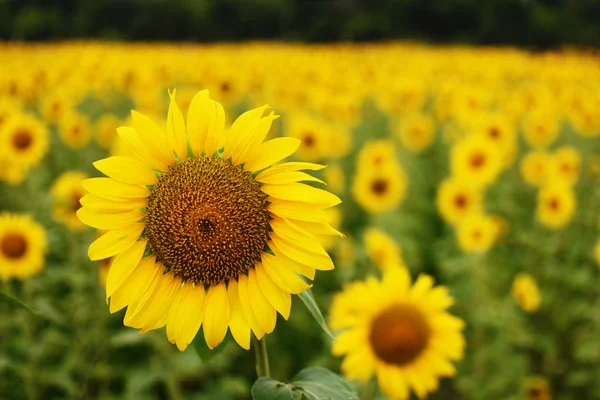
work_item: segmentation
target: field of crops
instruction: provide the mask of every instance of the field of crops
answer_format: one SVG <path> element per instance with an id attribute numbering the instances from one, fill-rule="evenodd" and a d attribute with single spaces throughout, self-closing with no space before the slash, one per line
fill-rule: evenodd
<path id="1" fill-rule="evenodd" d="M 535 54 L 510 48 L 434 47 L 405 43 L 362 45 L 300 45 L 267 42 L 230 45 L 125 44 L 93 42 L 42 44 L 0 43 L 0 399 L 309 399 L 422 399 L 551 400 L 600 399 L 600 59 L 580 49 Z"/>

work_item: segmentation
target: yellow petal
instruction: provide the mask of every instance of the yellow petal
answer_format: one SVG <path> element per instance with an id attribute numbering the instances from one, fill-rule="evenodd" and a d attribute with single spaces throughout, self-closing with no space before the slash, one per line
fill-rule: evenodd
<path id="1" fill-rule="evenodd" d="M 180 278 L 174 277 L 171 272 L 162 276 L 161 282 L 157 286 L 155 293 L 150 299 L 143 310 L 137 314 L 132 320 L 132 327 L 141 328 L 140 334 L 146 333 L 151 330 L 162 328 L 167 322 L 168 316 L 168 312 L 178 291 L 181 290 L 182 282 Z"/>
<path id="2" fill-rule="evenodd" d="M 145 215 L 145 213 L 138 211 L 132 211 L 121 213 L 109 214 L 99 213 L 95 213 L 86 208 L 81 208 L 75 213 L 81 222 L 88 226 L 103 230 L 108 230 L 122 228 L 136 223 L 143 219 Z"/>
<path id="3" fill-rule="evenodd" d="M 137 242 L 128 249 L 115 258 L 108 272 L 106 291 L 107 298 L 111 296 L 124 282 L 131 274 L 142 258 L 146 248 L 147 240 L 143 240 Z"/>
<path id="4" fill-rule="evenodd" d="M 314 280 L 316 271 L 313 266 L 303 264 L 296 261 L 290 258 L 286 255 L 271 241 L 269 245 L 272 251 L 275 256 L 279 266 L 283 269 L 283 268 L 288 269 L 309 279 Z"/>
<path id="5" fill-rule="evenodd" d="M 185 125 L 183 116 L 175 100 L 176 90 L 170 93 L 170 103 L 168 111 L 167 124 L 167 138 L 170 148 L 175 150 L 174 151 L 178 154 L 180 158 L 185 160 L 187 157 L 187 145 Z"/>
<path id="6" fill-rule="evenodd" d="M 225 336 L 229 325 L 230 314 L 229 299 L 225 282 L 222 282 L 217 285 L 211 285 L 206 296 L 203 307 L 204 312 L 203 325 L 203 330 L 206 342 L 209 348 L 213 349 L 221 343 Z"/>
<path id="7" fill-rule="evenodd" d="M 265 184 L 260 189 L 271 197 L 289 201 L 294 201 L 312 204 L 321 208 L 328 208 L 341 203 L 341 200 L 335 195 L 329 192 L 300 183 L 294 183 L 286 185 L 277 185 Z"/>
<path id="8" fill-rule="evenodd" d="M 251 268 L 248 271 L 248 293 L 250 300 L 250 304 L 255 317 L 262 330 L 267 334 L 272 332 L 275 327 L 277 318 L 275 309 L 268 301 L 259 287 L 255 270 Z"/>
<path id="9" fill-rule="evenodd" d="M 154 172 L 143 164 L 135 159 L 130 157 L 120 156 L 115 156 L 97 161 L 93 163 L 96 169 L 115 180 L 126 184 L 135 185 L 152 185 L 156 183 L 158 179 Z"/>
<path id="10" fill-rule="evenodd" d="M 129 326 L 133 317 L 145 306 L 154 293 L 157 286 L 161 282 L 164 270 L 162 263 L 156 263 L 155 257 L 151 256 L 142 260 L 138 266 L 138 268 L 143 265 L 152 270 L 151 278 L 148 284 L 140 290 L 140 291 L 129 303 L 124 319 L 124 325 Z"/>
<path id="11" fill-rule="evenodd" d="M 327 253 L 323 254 L 317 254 L 308 252 L 282 239 L 273 231 L 271 235 L 271 240 L 275 247 L 292 260 L 319 270 L 330 270 L 334 269 L 334 265 L 331 259 Z"/>
<path id="12" fill-rule="evenodd" d="M 80 199 L 80 204 L 85 208 L 95 213 L 107 213 L 105 214 L 120 213 L 130 211 L 138 210 L 147 206 L 147 198 L 129 199 L 109 199 L 92 194 L 87 194 Z"/>
<path id="13" fill-rule="evenodd" d="M 333 235 L 341 237 L 345 237 L 345 235 L 334 228 L 328 224 L 322 224 L 303 221 L 293 220 L 289 220 L 292 224 L 303 230 L 312 234 L 313 235 Z"/>
<path id="14" fill-rule="evenodd" d="M 155 266 L 154 262 L 149 257 L 140 261 L 131 274 L 123 283 L 120 288 L 115 291 L 110 298 L 110 312 L 113 313 L 120 310 L 126 306 L 135 302 L 138 298 L 150 285 L 155 276 L 159 273 L 162 274 Z"/>
<path id="15" fill-rule="evenodd" d="M 133 127 L 139 136 L 140 140 L 147 148 L 150 154 L 156 159 L 168 165 L 172 165 L 174 163 L 173 150 L 169 147 L 166 135 L 150 118 L 132 109 L 131 114 Z"/>
<path id="16" fill-rule="evenodd" d="M 281 172 L 264 175 L 261 172 L 256 178 L 257 181 L 265 184 L 278 185 L 285 185 L 302 181 L 311 181 L 320 183 L 325 184 L 323 181 L 306 173 L 298 171 L 283 171 Z"/>
<path id="17" fill-rule="evenodd" d="M 290 219 L 316 223 L 329 223 L 330 218 L 323 210 L 315 208 L 314 206 L 304 203 L 273 199 L 271 203 L 268 207 L 268 210 L 272 213 L 278 216 Z"/>
<path id="18" fill-rule="evenodd" d="M 110 178 L 106 178 L 92 178 L 86 179 L 81 182 L 82 186 L 90 193 L 98 195 L 98 196 L 110 199 L 137 198 L 143 198 L 148 197 L 151 193 L 146 187 L 139 185 L 132 185 L 119 182 Z"/>
<path id="19" fill-rule="evenodd" d="M 263 179 L 270 179 L 273 175 L 277 175 L 281 173 L 297 171 L 306 169 L 311 170 L 320 170 L 326 167 L 325 165 L 303 162 L 288 162 L 272 166 L 259 173 L 256 178 L 257 180 L 262 182 Z"/>
<path id="20" fill-rule="evenodd" d="M 259 287 L 271 305 L 287 320 L 289 317 L 291 309 L 291 298 L 290 293 L 283 290 L 273 282 L 260 263 L 255 264 L 256 275 Z"/>
<path id="21" fill-rule="evenodd" d="M 270 107 L 267 104 L 258 108 L 244 112 L 234 121 L 230 128 L 228 133 L 224 137 L 224 159 L 231 159 L 237 161 L 240 157 L 240 147 L 243 145 L 248 143 L 253 132 L 252 130 L 261 118 L 265 110 Z"/>
<path id="22" fill-rule="evenodd" d="M 179 328 L 179 325 L 183 323 L 183 321 L 179 319 L 179 311 L 183 301 L 186 297 L 187 293 L 193 286 L 191 282 L 182 285 L 181 288 L 177 292 L 168 311 L 168 314 L 166 326 L 166 331 L 167 337 L 170 343 L 176 343 L 177 336 L 177 332 Z"/>
<path id="23" fill-rule="evenodd" d="M 247 114 L 254 113 L 253 116 L 261 115 L 266 106 L 244 114 L 234 122 L 230 131 L 225 138 L 225 151 L 229 145 L 229 148 L 226 155 L 224 152 L 224 158 L 227 159 L 231 158 L 234 165 L 240 164 L 250 157 L 256 158 L 255 154 L 258 150 L 262 142 L 266 136 L 271 126 L 273 120 L 277 118 L 273 113 L 264 118 L 254 119 L 248 119 L 247 123 L 238 123 Z"/>
<path id="24" fill-rule="evenodd" d="M 88 257 L 93 261 L 105 259 L 114 256 L 123 252 L 133 245 L 139 238 L 145 227 L 144 223 L 138 223 L 127 226 L 123 228 L 112 230 L 107 232 L 90 244 L 88 251 Z"/>
<path id="25" fill-rule="evenodd" d="M 280 161 L 296 152 L 301 143 L 301 140 L 293 138 L 276 138 L 262 144 L 256 154 L 256 158 L 250 160 L 246 160 L 246 163 L 244 167 L 245 170 L 254 171 L 259 171 L 271 165 Z"/>
<path id="26" fill-rule="evenodd" d="M 230 317 L 229 326 L 232 336 L 241 347 L 247 350 L 250 348 L 250 328 L 245 319 L 239 296 L 238 283 L 235 279 L 229 279 L 228 290 L 230 310 Z"/>
<path id="27" fill-rule="evenodd" d="M 325 255 L 327 254 L 323 247 L 315 237 L 294 225 L 286 219 L 280 217 L 276 217 L 268 223 L 277 236 L 289 243 L 312 253 Z"/>
<path id="28" fill-rule="evenodd" d="M 187 116 L 187 129 L 191 149 L 198 158 L 204 151 L 210 158 L 217 149 L 222 139 L 225 121 L 225 114 L 222 106 L 217 102 L 209 98 L 209 92 L 205 90 L 197 93 L 191 101 Z"/>
<path id="29" fill-rule="evenodd" d="M 238 277 L 238 292 L 242 309 L 245 320 L 247 322 L 257 339 L 261 339 L 265 334 L 255 315 L 250 303 L 250 296 L 248 288 L 248 277 L 243 274 Z"/>
<path id="30" fill-rule="evenodd" d="M 203 317 L 203 305 L 205 300 L 206 294 L 204 286 L 202 284 L 191 287 L 179 308 L 178 319 L 179 323 L 177 328 L 176 337 L 176 343 L 179 350 L 182 351 L 193 341 L 202 323 Z"/>
<path id="31" fill-rule="evenodd" d="M 143 143 L 135 129 L 128 127 L 117 127 L 117 132 L 126 150 L 126 152 L 144 164 L 156 170 L 162 171 L 166 171 L 168 164 L 153 157 L 146 145 Z"/>
<path id="32" fill-rule="evenodd" d="M 298 294 L 311 287 L 311 286 L 303 280 L 294 272 L 290 269 L 281 266 L 279 262 L 282 259 L 274 256 L 267 253 L 263 253 L 262 257 L 262 264 L 265 271 L 273 281 L 275 283 L 281 288 L 286 291 L 293 294 Z"/>

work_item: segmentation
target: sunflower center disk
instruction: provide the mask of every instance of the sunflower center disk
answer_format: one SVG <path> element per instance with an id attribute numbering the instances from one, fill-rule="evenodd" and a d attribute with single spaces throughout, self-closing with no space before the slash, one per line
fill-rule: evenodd
<path id="1" fill-rule="evenodd" d="M 186 160 L 172 167 L 160 177 L 149 198 L 146 213 L 146 233 L 152 251 L 167 269 L 184 280 L 202 284 L 216 284 L 225 280 L 238 277 L 261 260 L 261 255 L 269 238 L 270 229 L 267 196 L 248 173 L 224 160 L 208 158 Z"/>
<path id="2" fill-rule="evenodd" d="M 0 245 L 0 250 L 5 257 L 13 259 L 17 259 L 22 257 L 26 253 L 27 249 L 27 243 L 25 239 L 20 235 L 16 234 L 10 234 L 4 237 Z"/>
<path id="3" fill-rule="evenodd" d="M 20 150 L 24 150 L 30 147 L 32 140 L 32 138 L 29 132 L 25 131 L 19 131 L 14 135 L 13 140 L 13 142 L 16 149 Z"/>
<path id="4" fill-rule="evenodd" d="M 412 306 L 404 305 L 394 305 L 376 317 L 372 323 L 369 340 L 374 351 L 378 358 L 390 364 L 402 366 L 411 362 L 417 358 L 426 348 L 432 333 L 424 315 L 419 310 Z"/>

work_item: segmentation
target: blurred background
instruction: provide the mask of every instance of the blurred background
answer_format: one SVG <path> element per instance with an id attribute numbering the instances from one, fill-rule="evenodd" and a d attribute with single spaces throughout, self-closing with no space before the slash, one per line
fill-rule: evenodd
<path id="1" fill-rule="evenodd" d="M 181 353 L 167 341 L 163 330 L 142 334 L 123 326 L 123 311 L 110 315 L 103 290 L 110 261 L 90 262 L 86 247 L 100 234 L 77 221 L 82 178 L 100 176 L 91 162 L 122 153 L 115 127 L 128 125 L 129 111 L 134 108 L 164 125 L 168 104 L 167 89 L 177 88 L 177 100 L 184 114 L 194 93 L 205 88 L 225 107 L 228 124 L 247 109 L 269 103 L 279 115 L 269 137 L 290 136 L 304 140 L 295 159 L 328 164 L 328 169 L 315 172 L 344 202 L 330 213 L 332 224 L 348 238 L 322 241 L 337 266 L 334 271 L 317 272 L 313 293 L 327 320 L 333 297 L 351 282 L 377 276 L 392 266 L 405 265 L 414 277 L 428 273 L 456 299 L 450 312 L 464 320 L 467 346 L 455 377 L 443 379 L 431 399 L 600 400 L 600 185 L 600 64 L 596 47 L 600 42 L 600 2 L 592 0 L 450 0 L 317 1 L 283 0 L 146 1 L 106 0 L 54 1 L 0 0 L 0 181 L 0 315 L 0 399 L 248 399 L 255 376 L 254 355 L 229 340 L 210 353 L 201 339 Z M 296 297 L 289 321 L 280 320 L 268 340 L 273 378 L 285 380 L 307 366 L 323 366 L 340 373 L 341 358 L 331 355 L 331 341 Z M 370 387 L 353 382 L 362 399 L 385 399 L 373 381 Z M 24 242 L 5 241 L 16 226 Z"/>

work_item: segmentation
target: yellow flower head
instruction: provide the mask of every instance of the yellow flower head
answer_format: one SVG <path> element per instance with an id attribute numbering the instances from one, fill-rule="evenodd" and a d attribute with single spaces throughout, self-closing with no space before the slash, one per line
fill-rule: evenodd
<path id="1" fill-rule="evenodd" d="M 478 187 L 484 187 L 494 182 L 500 172 L 502 165 L 501 154 L 493 143 L 485 137 L 475 135 L 469 137 L 453 146 L 451 153 L 451 169 L 453 176 L 471 183 L 471 185 Z"/>
<path id="2" fill-rule="evenodd" d="M 225 114 L 222 106 L 210 98 L 207 90 L 196 93 L 192 100 L 185 121 L 172 93 L 164 131 L 141 113 L 132 112 L 132 127 L 120 127 L 117 132 L 126 150 L 126 156 L 115 156 L 95 162 L 94 166 L 108 177 L 86 179 L 82 184 L 89 193 L 81 199 L 82 208 L 76 214 L 85 225 L 108 231 L 89 246 L 88 255 L 93 261 L 114 257 L 107 278 L 106 290 L 111 313 L 127 307 L 124 323 L 143 332 L 165 326 L 168 339 L 182 351 L 190 344 L 202 325 L 205 341 L 211 349 L 219 345 L 229 329 L 234 339 L 245 349 L 249 349 L 251 331 L 259 339 L 274 330 L 278 312 L 287 320 L 291 307 L 291 294 L 297 294 L 310 287 L 298 274 L 312 280 L 316 270 L 332 270 L 334 264 L 314 234 L 342 235 L 331 227 L 325 209 L 341 203 L 339 198 L 325 191 L 299 182 L 317 180 L 301 170 L 318 170 L 324 166 L 302 162 L 279 162 L 294 153 L 300 145 L 300 139 L 278 138 L 262 143 L 276 115 L 265 106 L 243 113 L 225 133 Z"/>
<path id="3" fill-rule="evenodd" d="M 70 112 L 63 116 L 60 122 L 59 129 L 60 138 L 67 147 L 74 149 L 79 149 L 86 146 L 90 140 L 91 136 L 91 126 L 87 117 L 77 112 Z"/>
<path id="4" fill-rule="evenodd" d="M 574 185 L 577 181 L 579 177 L 582 163 L 580 153 L 573 147 L 564 146 L 555 150 L 552 155 L 549 168 L 549 180 L 553 182 L 559 181 L 569 185 Z"/>
<path id="5" fill-rule="evenodd" d="M 544 109 L 537 109 L 532 111 L 524 121 L 523 126 L 523 130 L 525 141 L 531 146 L 538 149 L 542 149 L 547 147 L 553 143 L 557 138 L 559 134 L 559 124 L 556 116 L 550 110 Z"/>
<path id="6" fill-rule="evenodd" d="M 39 164 L 47 152 L 49 145 L 49 136 L 47 128 L 39 121 L 34 117 L 26 114 L 18 113 L 7 120 L 7 122 L 0 127 L 0 160 L 4 160 L 11 165 L 15 166 L 19 166 L 23 169 Z"/>
<path id="7" fill-rule="evenodd" d="M 345 191 L 346 187 L 346 177 L 344 172 L 342 168 L 339 164 L 330 164 L 324 172 L 324 179 L 328 186 L 331 191 L 335 193 L 340 193 Z"/>
<path id="8" fill-rule="evenodd" d="M 558 229 L 564 226 L 571 220 L 576 208 L 576 200 L 575 195 L 571 188 L 563 183 L 554 183 L 546 186 L 540 189 L 538 193 L 536 215 L 538 221 L 543 225 L 552 229 Z"/>
<path id="9" fill-rule="evenodd" d="M 468 214 L 464 219 L 460 220 L 457 226 L 456 231 L 459 246 L 465 253 L 483 253 L 489 250 L 495 241 L 498 235 L 498 226 L 494 218 L 481 213 Z"/>
<path id="10" fill-rule="evenodd" d="M 545 184 L 549 174 L 550 165 L 552 158 L 546 151 L 530 151 L 521 159 L 520 168 L 521 174 L 524 180 L 529 184 L 536 187 L 540 187 Z"/>
<path id="11" fill-rule="evenodd" d="M 357 168 L 357 172 L 352 183 L 352 194 L 357 203 L 369 213 L 379 213 L 393 210 L 399 207 L 405 195 L 407 183 L 407 179 L 406 175 L 399 165 L 388 164 L 383 168 L 362 171 L 360 164 Z"/>
<path id="12" fill-rule="evenodd" d="M 496 113 L 483 113 L 474 123 L 473 132 L 482 135 L 492 142 L 501 154 L 502 164 L 505 166 L 512 164 L 517 153 L 517 139 L 514 127 L 507 115 Z"/>
<path id="13" fill-rule="evenodd" d="M 368 227 L 363 234 L 363 238 L 366 251 L 372 263 L 383 272 L 389 268 L 404 266 L 400 247 L 393 238 L 383 231 L 374 227 Z"/>
<path id="14" fill-rule="evenodd" d="M 371 140 L 364 145 L 358 154 L 357 162 L 359 170 L 368 170 L 382 168 L 386 167 L 388 165 L 397 165 L 397 159 L 396 150 L 392 140 Z"/>
<path id="15" fill-rule="evenodd" d="M 68 96 L 63 93 L 57 92 L 50 92 L 41 100 L 40 109 L 41 113 L 45 120 L 51 123 L 58 123 L 67 113 L 72 112 L 73 106 L 71 101 Z"/>
<path id="16" fill-rule="evenodd" d="M 448 178 L 441 183 L 438 189 L 436 200 L 437 209 L 444 220 L 453 224 L 463 219 L 468 215 L 472 213 L 477 213 L 481 211 L 483 202 L 481 190 L 471 185 L 470 181 L 452 178 Z"/>
<path id="17" fill-rule="evenodd" d="M 435 139 L 435 126 L 432 118 L 423 114 L 414 114 L 409 116 L 404 117 L 400 123 L 400 126 L 398 130 L 398 135 L 404 147 L 413 152 L 420 152 L 428 148 L 432 144 Z"/>
<path id="18" fill-rule="evenodd" d="M 387 270 L 381 281 L 372 278 L 349 285 L 341 292 L 335 295 L 330 309 L 331 327 L 336 330 L 341 330 L 333 344 L 332 353 L 338 356 L 345 356 L 340 369 L 350 379 L 365 383 L 375 374 L 383 394 L 391 399 L 408 399 L 412 390 L 421 399 L 437 389 L 440 377 L 454 376 L 456 372 L 452 362 L 462 359 L 465 342 L 461 331 L 464 327 L 464 322 L 446 311 L 454 303 L 444 286 L 433 287 L 433 279 L 426 275 L 420 275 L 412 286 L 408 269 L 401 267 Z"/>
<path id="19" fill-rule="evenodd" d="M 3 212 L 0 215 L 0 279 L 4 280 L 12 278 L 21 279 L 25 279 L 39 273 L 42 269 L 44 265 L 44 258 L 47 247 L 47 242 L 46 233 L 43 227 L 32 219 L 29 215 L 15 214 Z"/>
<path id="20" fill-rule="evenodd" d="M 539 309 L 541 301 L 541 296 L 535 280 L 533 277 L 527 274 L 521 273 L 514 278 L 512 289 L 512 295 L 518 305 L 524 310 L 528 312 L 534 312 Z"/>
<path id="21" fill-rule="evenodd" d="M 312 116 L 307 114 L 293 114 L 287 122 L 285 132 L 287 136 L 298 139 L 302 142 L 298 151 L 298 157 L 306 160 L 313 161 L 323 159 L 329 148 L 330 141 L 328 137 L 328 130 L 322 128 L 322 124 L 319 120 Z"/>
<path id="22" fill-rule="evenodd" d="M 117 136 L 117 128 L 122 125 L 121 121 L 116 116 L 108 114 L 104 114 L 96 121 L 95 128 L 95 139 L 98 144 L 105 149 L 110 149 Z"/>
<path id="23" fill-rule="evenodd" d="M 526 400 L 552 400 L 552 398 L 549 386 L 547 380 L 541 377 L 529 377 L 525 386 L 526 393 Z"/>
<path id="24" fill-rule="evenodd" d="M 68 171 L 61 174 L 54 182 L 50 190 L 53 200 L 53 218 L 58 222 L 65 225 L 74 232 L 81 232 L 86 226 L 77 218 L 76 213 L 81 207 L 80 200 L 87 192 L 82 185 L 82 181 L 88 178 L 87 174 L 77 171 Z"/>

